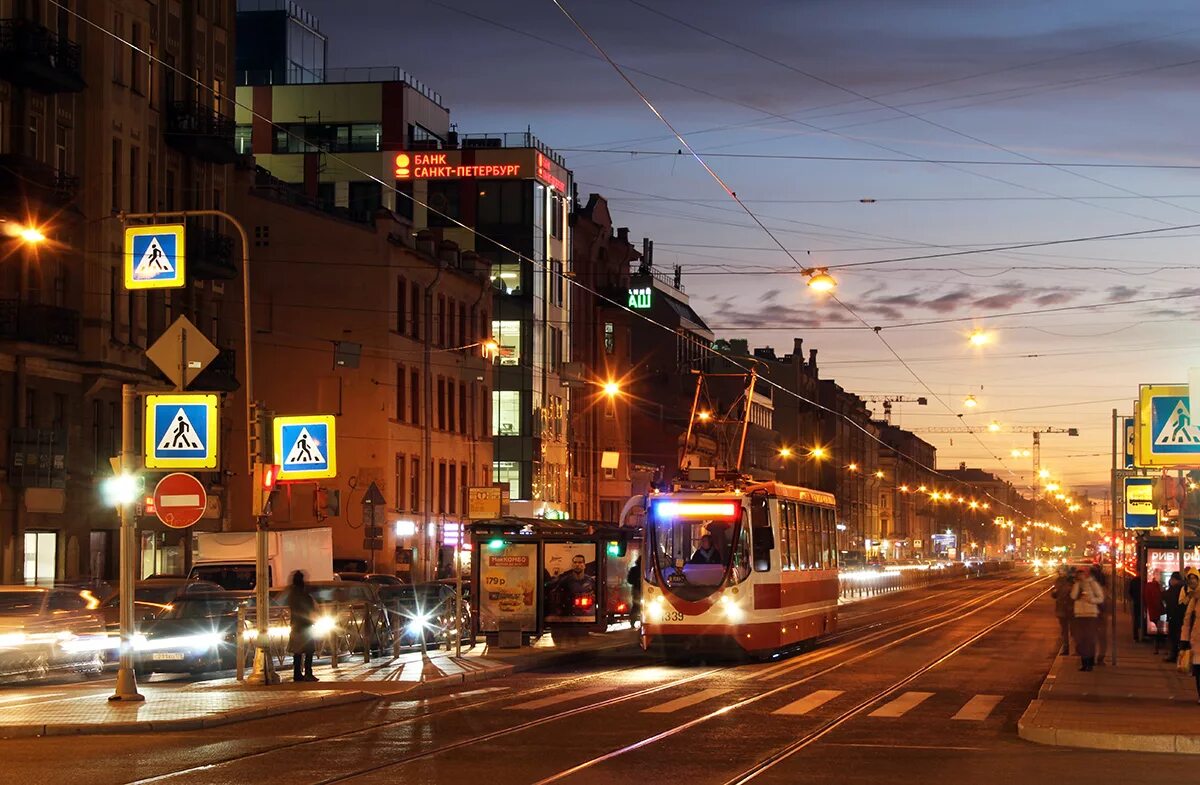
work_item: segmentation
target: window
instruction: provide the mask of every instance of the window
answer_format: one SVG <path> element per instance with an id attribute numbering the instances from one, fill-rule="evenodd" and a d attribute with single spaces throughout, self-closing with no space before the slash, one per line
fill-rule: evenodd
<path id="1" fill-rule="evenodd" d="M 458 308 L 458 341 L 457 345 L 466 347 L 466 345 L 474 342 L 469 334 L 468 323 L 468 311 L 466 303 L 459 303 Z M 462 351 L 468 351 L 465 347 Z"/>
<path id="2" fill-rule="evenodd" d="M 118 271 L 115 267 L 110 269 L 109 296 L 109 305 L 110 339 L 114 342 L 118 340 L 119 318 L 119 294 L 121 290 L 122 282 Z"/>
<path id="3" fill-rule="evenodd" d="M 416 425 L 421 424 L 421 377 L 420 372 L 416 369 L 411 369 L 409 378 L 410 384 L 409 388 L 410 392 L 409 399 L 409 403 L 411 416 L 410 420 L 411 424 Z"/>
<path id="4" fill-rule="evenodd" d="M 247 124 L 243 125 L 237 125 L 235 128 L 235 148 L 239 154 L 250 154 L 252 151 L 252 125 Z"/>
<path id="5" fill-rule="evenodd" d="M 455 414 L 456 410 L 455 403 L 455 382 L 451 379 L 447 379 L 446 384 L 446 390 L 447 430 L 454 433 L 456 430 Z"/>
<path id="6" fill-rule="evenodd" d="M 382 207 L 382 186 L 376 181 L 355 181 L 348 184 L 348 207 L 352 214 L 372 215 Z"/>
<path id="7" fill-rule="evenodd" d="M 551 198 L 550 235 L 557 239 L 561 239 L 562 235 L 562 217 L 565 199 L 555 192 Z"/>
<path id="8" fill-rule="evenodd" d="M 118 431 L 120 423 L 119 403 L 111 402 L 108 405 L 107 432 L 107 456 L 118 456 L 120 443 Z"/>
<path id="9" fill-rule="evenodd" d="M 521 499 L 521 468 L 519 463 L 511 461 L 494 461 L 492 474 L 493 484 L 508 484 L 510 499 Z"/>
<path id="10" fill-rule="evenodd" d="M 42 160 L 41 146 L 41 117 L 37 115 L 30 115 L 28 127 L 29 139 L 29 156 L 37 160 Z"/>
<path id="11" fill-rule="evenodd" d="M 521 322 L 516 320 L 492 321 L 492 337 L 497 341 L 499 348 L 497 362 L 501 365 L 519 365 L 521 353 Z"/>
<path id="12" fill-rule="evenodd" d="M 477 433 L 481 435 L 491 433 L 491 428 L 489 422 L 489 415 L 491 407 L 489 405 L 489 389 L 486 385 L 482 385 L 478 401 L 478 406 L 480 422 Z"/>
<path id="13" fill-rule="evenodd" d="M 549 278 L 548 285 L 551 305 L 563 306 L 563 286 L 564 282 L 563 273 L 563 265 L 561 261 L 555 260 L 551 260 L 549 264 L 548 271 Z"/>
<path id="14" fill-rule="evenodd" d="M 439 294 L 437 302 L 438 310 L 438 322 L 437 345 L 444 348 L 447 344 L 447 315 L 446 311 L 447 303 L 445 296 Z"/>
<path id="15" fill-rule="evenodd" d="M 395 384 L 396 388 L 395 411 L 394 417 L 397 422 L 405 422 L 408 414 L 406 404 L 407 379 L 404 366 L 397 363 L 396 372 L 396 380 Z"/>
<path id="16" fill-rule="evenodd" d="M 113 34 L 112 45 L 113 71 L 113 81 L 119 84 L 125 85 L 124 69 L 127 56 L 127 47 L 123 39 L 124 33 L 123 14 L 115 13 L 113 18 L 112 29 Z"/>
<path id="17" fill-rule="evenodd" d="M 429 227 L 443 227 L 456 226 L 451 219 L 461 219 L 460 200 L 460 183 L 456 180 L 447 180 L 443 181 L 428 181 L 427 203 L 429 207 L 427 222 Z"/>
<path id="18" fill-rule="evenodd" d="M 521 434 L 521 391 L 507 390 L 495 390 L 492 394 L 492 418 L 493 428 L 492 435 L 509 436 L 516 436 Z"/>
<path id="19" fill-rule="evenodd" d="M 605 322 L 603 335 L 605 354 L 613 354 L 615 351 L 615 331 L 613 322 Z"/>
<path id="20" fill-rule="evenodd" d="M 67 396 L 61 393 L 54 393 L 52 399 L 52 418 L 51 427 L 56 430 L 61 430 L 65 428 L 66 422 Z"/>
<path id="21" fill-rule="evenodd" d="M 67 173 L 72 167 L 69 166 L 68 157 L 68 130 L 65 126 L 57 125 L 55 131 L 55 146 L 54 165 L 56 170 L 60 173 Z"/>
<path id="22" fill-rule="evenodd" d="M 447 510 L 449 514 L 457 514 L 458 478 L 457 464 L 451 462 L 448 468 L 448 495 Z"/>
<path id="23" fill-rule="evenodd" d="M 137 197 L 139 193 L 138 182 L 138 178 L 141 170 L 140 161 L 140 148 L 131 145 L 129 152 L 129 166 L 128 170 L 129 176 L 129 203 L 131 211 L 136 211 L 140 208 L 137 202 Z"/>
<path id="24" fill-rule="evenodd" d="M 446 513 L 447 487 L 447 467 L 445 461 L 439 461 L 437 468 L 437 507 L 436 509 L 438 513 Z"/>
<path id="25" fill-rule="evenodd" d="M 522 267 L 519 259 L 505 251 L 497 256 L 489 257 L 492 286 L 502 293 L 513 295 L 522 295 Z"/>
<path id="26" fill-rule="evenodd" d="M 56 532 L 36 531 L 27 531 L 25 535 L 24 548 L 24 581 L 26 585 L 53 585 L 56 577 L 56 554 L 57 536 Z"/>
<path id="27" fill-rule="evenodd" d="M 459 382 L 458 416 L 458 427 L 461 434 L 467 434 L 468 430 L 468 419 L 467 415 L 468 409 L 467 402 L 467 387 L 465 383 Z"/>
<path id="28" fill-rule="evenodd" d="M 91 434 L 94 453 L 94 465 L 98 468 L 103 468 L 107 460 L 107 456 L 104 456 L 101 447 L 102 417 L 102 406 L 100 400 L 92 400 L 92 409 Z"/>
<path id="29" fill-rule="evenodd" d="M 552 326 L 548 328 L 548 339 L 547 343 L 548 359 L 547 366 L 550 372 L 558 372 L 561 360 L 563 343 L 562 338 L 563 334 L 561 329 Z"/>
<path id="30" fill-rule="evenodd" d="M 446 303 L 446 315 L 447 325 L 446 329 L 447 339 L 447 347 L 456 348 L 462 344 L 460 337 L 456 332 L 457 320 L 457 313 L 459 305 L 457 301 L 451 298 L 447 298 Z"/>
<path id="31" fill-rule="evenodd" d="M 111 188 L 110 203 L 112 212 L 119 212 L 122 204 L 121 199 L 121 184 L 123 171 L 121 161 L 121 144 L 120 139 L 112 139 L 111 178 Z"/>
<path id="32" fill-rule="evenodd" d="M 25 394 L 25 409 L 26 409 L 24 426 L 27 428 L 33 428 L 38 426 L 39 422 L 37 416 L 37 391 L 31 388 L 27 388 Z"/>
<path id="33" fill-rule="evenodd" d="M 397 283 L 397 305 L 396 332 L 401 335 L 408 334 L 408 326 L 407 322 L 408 314 L 408 299 L 407 281 L 403 278 L 398 278 Z"/>
<path id="34" fill-rule="evenodd" d="M 436 424 L 438 430 L 446 430 L 445 389 L 445 378 L 439 376 L 437 380 L 436 393 Z"/>
<path id="35" fill-rule="evenodd" d="M 420 488 L 421 472 L 421 459 L 419 455 L 413 455 L 410 462 L 409 491 L 410 510 L 414 512 L 419 512 L 421 505 L 421 492 Z"/>
<path id="36" fill-rule="evenodd" d="M 135 21 L 132 25 L 131 41 L 132 46 L 128 47 L 130 62 L 130 83 L 131 89 L 139 94 L 144 94 L 144 79 L 146 67 L 144 54 L 143 25 Z"/>
<path id="37" fill-rule="evenodd" d="M 405 499 L 406 487 L 408 480 L 408 476 L 406 472 L 406 459 L 405 455 L 401 453 L 396 453 L 394 461 L 395 499 L 395 509 L 399 511 L 408 509 L 405 505 Z"/>
<path id="38" fill-rule="evenodd" d="M 422 333 L 422 327 L 420 322 L 421 314 L 421 305 L 422 293 L 421 288 L 414 282 L 410 287 L 410 306 L 411 330 L 410 334 L 413 339 L 420 340 Z"/>

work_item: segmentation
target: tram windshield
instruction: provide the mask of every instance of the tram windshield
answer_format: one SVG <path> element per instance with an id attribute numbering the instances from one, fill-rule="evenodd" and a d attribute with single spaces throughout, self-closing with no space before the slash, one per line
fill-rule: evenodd
<path id="1" fill-rule="evenodd" d="M 688 599 L 698 599 L 725 585 L 744 581 L 750 573 L 750 553 L 747 530 L 741 525 L 741 500 L 730 499 L 717 501 L 691 502 L 663 500 L 653 502 L 648 523 L 649 535 L 646 581 L 655 585 L 659 584 L 655 566 L 673 593 Z"/>

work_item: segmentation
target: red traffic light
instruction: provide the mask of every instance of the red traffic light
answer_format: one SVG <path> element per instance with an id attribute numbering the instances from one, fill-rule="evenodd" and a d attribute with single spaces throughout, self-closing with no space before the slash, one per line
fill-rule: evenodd
<path id="1" fill-rule="evenodd" d="M 280 470 L 280 465 L 265 465 L 262 470 L 261 481 L 263 490 L 268 491 L 273 491 L 277 482 Z"/>

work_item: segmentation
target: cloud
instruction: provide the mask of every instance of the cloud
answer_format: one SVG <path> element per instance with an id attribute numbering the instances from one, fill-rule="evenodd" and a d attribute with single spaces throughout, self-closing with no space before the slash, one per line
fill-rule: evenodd
<path id="1" fill-rule="evenodd" d="M 1109 301 L 1118 301 L 1134 299 L 1141 293 L 1140 289 L 1122 285 L 1117 285 L 1109 288 L 1107 292 Z"/>

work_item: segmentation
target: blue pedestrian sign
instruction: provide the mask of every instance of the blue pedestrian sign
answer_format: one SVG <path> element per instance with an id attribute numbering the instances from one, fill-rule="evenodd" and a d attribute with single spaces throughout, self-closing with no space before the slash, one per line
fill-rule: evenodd
<path id="1" fill-rule="evenodd" d="M 218 464 L 218 400 L 216 394 L 153 394 L 145 396 L 145 467 L 149 469 L 216 469 Z"/>
<path id="2" fill-rule="evenodd" d="M 1200 466 L 1200 426 L 1193 422 L 1189 406 L 1189 389 L 1187 385 L 1141 385 L 1137 423 L 1137 466 L 1142 467 L 1183 467 Z"/>
<path id="3" fill-rule="evenodd" d="M 1124 462 L 1122 468 L 1129 469 L 1135 468 L 1135 455 L 1136 439 L 1135 418 L 1131 417 L 1121 417 L 1122 426 Z"/>
<path id="4" fill-rule="evenodd" d="M 125 286 L 129 290 L 167 288 L 180 288 L 186 285 L 185 270 L 185 227 L 181 225 L 126 226 L 124 256 Z"/>
<path id="5" fill-rule="evenodd" d="M 278 479 L 283 481 L 330 478 L 336 476 L 336 435 L 335 417 L 328 415 L 309 415 L 305 416 L 278 416 L 274 418 L 274 461 L 280 468 Z"/>

